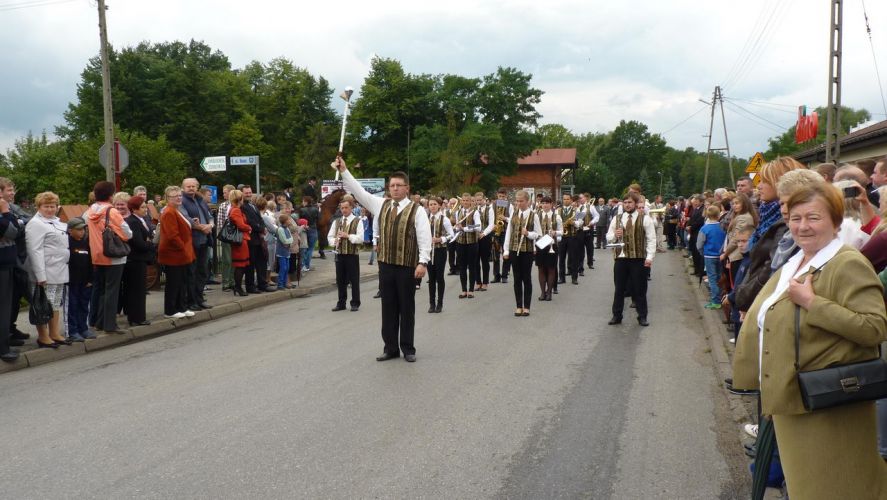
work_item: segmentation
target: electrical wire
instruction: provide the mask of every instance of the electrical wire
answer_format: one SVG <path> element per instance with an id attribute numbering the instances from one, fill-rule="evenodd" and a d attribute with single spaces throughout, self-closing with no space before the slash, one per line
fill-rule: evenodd
<path id="1" fill-rule="evenodd" d="M 727 74 L 723 80 L 725 82 L 731 80 L 738 67 L 740 62 L 745 58 L 747 52 L 750 48 L 751 42 L 755 34 L 758 27 L 763 26 L 762 22 L 765 16 L 767 4 L 765 3 L 761 9 L 756 20 L 752 26 L 755 28 L 749 32 L 749 36 L 747 37 L 743 46 Z"/>
<path id="2" fill-rule="evenodd" d="M 709 109 L 709 107 L 705 106 L 696 111 L 670 128 L 663 132 L 660 132 L 659 135 L 662 136 L 670 132 L 686 122 L 704 110 Z"/>
<path id="3" fill-rule="evenodd" d="M 738 85 L 750 72 L 753 69 L 771 41 L 776 32 L 775 28 L 781 24 L 782 19 L 789 10 L 794 0 L 787 0 L 789 1 L 777 4 L 762 30 L 760 35 L 753 46 L 746 60 L 734 76 L 732 81 L 727 82 L 721 87 L 732 88 Z"/>
<path id="4" fill-rule="evenodd" d="M 866 29 L 870 43 L 874 66 L 879 88 L 879 94 L 881 98 L 885 114 L 887 114 L 887 102 L 885 98 L 876 56 L 869 23 L 869 19 L 867 13 L 864 0 L 861 0 L 865 21 Z"/>
<path id="5" fill-rule="evenodd" d="M 754 105 L 769 111 L 777 111 L 794 115 L 797 113 L 797 105 L 786 105 L 746 99 L 733 97 L 724 97 L 728 100 L 739 101 L 748 104 Z M 793 108 L 790 110 L 783 107 Z"/>
<path id="6" fill-rule="evenodd" d="M 0 5 L 0 11 L 9 11 L 30 8 L 47 6 L 74 2 L 79 0 L 28 0 L 19 2 Z"/>
<path id="7" fill-rule="evenodd" d="M 737 107 L 736 103 L 727 102 L 728 107 L 735 107 L 734 111 L 740 116 L 755 123 L 760 126 L 781 134 L 788 130 L 788 129 L 781 126 L 774 126 L 770 121 L 762 121 L 753 114 L 742 108 Z"/>
<path id="8" fill-rule="evenodd" d="M 781 125 L 766 118 L 756 114 L 753 112 L 739 105 L 734 102 L 732 105 L 754 116 L 775 126 L 784 130 L 788 128 Z"/>

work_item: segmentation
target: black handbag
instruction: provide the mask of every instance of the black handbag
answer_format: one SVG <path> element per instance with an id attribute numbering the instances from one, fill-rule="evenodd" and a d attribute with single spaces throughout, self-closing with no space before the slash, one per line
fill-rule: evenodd
<path id="1" fill-rule="evenodd" d="M 225 223 L 222 226 L 218 234 L 218 238 L 221 242 L 233 245 L 240 245 L 243 241 L 243 233 L 232 223 L 230 219 L 226 219 Z"/>
<path id="2" fill-rule="evenodd" d="M 799 365 L 800 331 L 800 307 L 796 305 L 795 316 L 795 368 L 798 374 L 798 381 L 804 406 L 808 411 L 812 411 L 860 402 L 876 400 L 887 397 L 887 363 L 880 357 L 881 351 L 879 345 L 879 357 L 872 360 L 828 367 L 817 370 L 802 372 Z"/>
<path id="3" fill-rule="evenodd" d="M 29 309 L 29 322 L 33 325 L 46 325 L 53 319 L 53 309 L 47 297 L 44 286 L 35 285 L 33 295 L 32 293 Z"/>
<path id="4" fill-rule="evenodd" d="M 103 252 L 106 257 L 115 258 L 125 257 L 130 254 L 131 249 L 128 244 L 121 239 L 113 230 L 110 226 L 109 222 L 111 207 L 109 207 L 106 212 L 105 221 L 105 226 L 102 234 Z"/>

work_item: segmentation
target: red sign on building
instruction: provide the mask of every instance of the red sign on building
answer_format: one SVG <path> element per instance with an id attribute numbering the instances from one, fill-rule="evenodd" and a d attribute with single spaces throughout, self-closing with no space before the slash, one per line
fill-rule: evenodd
<path id="1" fill-rule="evenodd" d="M 818 114 L 814 111 L 811 115 L 807 115 L 806 110 L 806 106 L 799 106 L 798 111 L 798 121 L 796 125 L 796 142 L 798 144 L 815 139 L 818 133 Z"/>

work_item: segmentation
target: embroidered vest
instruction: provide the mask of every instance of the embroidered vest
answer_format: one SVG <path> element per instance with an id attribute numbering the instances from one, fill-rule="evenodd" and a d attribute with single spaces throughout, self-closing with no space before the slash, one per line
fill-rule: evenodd
<path id="1" fill-rule="evenodd" d="M 543 211 L 540 216 L 541 231 L 543 235 L 549 234 L 549 231 L 556 231 L 556 213 L 553 211 L 547 213 Z M 556 247 L 556 237 L 554 237 L 555 243 L 552 244 Z"/>
<path id="2" fill-rule="evenodd" d="M 431 225 L 432 237 L 440 238 L 444 236 L 444 216 L 440 213 L 436 216 L 430 216 L 431 221 Z M 442 242 L 433 245 L 434 248 L 446 248 L 447 244 Z"/>
<path id="3" fill-rule="evenodd" d="M 519 245 L 521 253 L 529 252 L 533 252 L 533 243 L 530 239 L 525 237 L 521 243 L 521 234 L 523 227 L 520 223 L 520 211 L 516 209 L 511 218 L 510 223 L 512 228 L 511 237 L 509 244 L 509 248 L 512 253 L 517 252 Z M 529 209 L 525 222 L 528 232 L 534 232 L 534 217 L 535 212 Z"/>
<path id="4" fill-rule="evenodd" d="M 560 211 L 561 217 L 563 221 L 563 237 L 570 237 L 575 235 L 576 229 L 573 223 L 573 220 L 567 221 L 576 213 L 572 206 L 567 209 L 561 207 Z"/>
<path id="5" fill-rule="evenodd" d="M 489 224 L 489 207 L 485 205 L 480 211 L 481 226 L 483 231 Z"/>
<path id="6" fill-rule="evenodd" d="M 456 212 L 457 223 L 461 220 L 461 224 L 464 228 L 470 225 L 474 225 L 474 214 L 477 209 L 471 209 L 465 213 L 462 209 Z M 461 244 L 473 244 L 478 242 L 478 236 L 476 232 L 468 232 L 463 229 L 456 241 Z"/>
<path id="7" fill-rule="evenodd" d="M 617 257 L 621 255 L 623 258 L 642 259 L 646 259 L 646 235 L 644 227 L 644 220 L 645 214 L 639 213 L 633 223 L 631 232 L 624 231 L 623 240 L 624 246 L 621 253 L 617 253 Z"/>
<path id="8" fill-rule="evenodd" d="M 347 238 L 339 238 L 337 245 L 337 251 L 339 254 L 352 255 L 358 254 L 360 245 L 351 243 Z M 343 218 L 340 218 L 338 222 L 339 226 L 338 230 L 345 232 L 351 235 L 357 234 L 357 230 L 360 220 L 356 215 L 350 224 L 344 225 L 342 223 Z"/>
<path id="9" fill-rule="evenodd" d="M 419 261 L 419 252 L 415 224 L 415 219 L 418 205 L 410 201 L 396 216 L 391 213 L 393 200 L 388 199 L 383 204 L 379 216 L 380 235 L 378 245 L 378 261 L 388 264 L 415 267 Z"/>

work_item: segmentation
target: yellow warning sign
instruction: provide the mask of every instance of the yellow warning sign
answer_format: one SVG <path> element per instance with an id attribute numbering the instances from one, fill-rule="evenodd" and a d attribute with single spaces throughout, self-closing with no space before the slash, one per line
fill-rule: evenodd
<path id="1" fill-rule="evenodd" d="M 761 152 L 757 152 L 750 161 L 748 165 L 745 170 L 745 172 L 750 174 L 759 172 L 765 161 Z"/>

